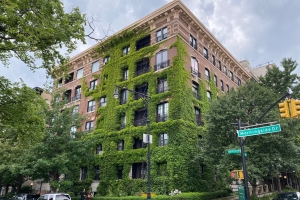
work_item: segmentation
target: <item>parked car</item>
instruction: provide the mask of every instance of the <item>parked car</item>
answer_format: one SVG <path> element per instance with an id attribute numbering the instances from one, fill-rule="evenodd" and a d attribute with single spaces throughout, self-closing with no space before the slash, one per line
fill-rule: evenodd
<path id="1" fill-rule="evenodd" d="M 279 192 L 273 200 L 300 200 L 300 193 L 298 192 L 281 192 L 280 194 Z"/>
<path id="2" fill-rule="evenodd" d="M 40 196 L 40 194 L 16 194 L 18 195 L 14 195 L 11 199 L 12 200 L 37 200 Z"/>
<path id="3" fill-rule="evenodd" d="M 65 193 L 53 193 L 51 194 L 46 194 L 42 195 L 37 199 L 40 200 L 71 200 L 71 198 L 69 194 Z"/>

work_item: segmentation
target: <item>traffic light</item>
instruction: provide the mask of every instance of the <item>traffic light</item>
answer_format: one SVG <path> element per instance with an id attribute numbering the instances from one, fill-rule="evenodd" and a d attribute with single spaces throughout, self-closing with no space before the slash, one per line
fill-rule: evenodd
<path id="1" fill-rule="evenodd" d="M 278 104 L 280 113 L 280 117 L 283 118 L 290 118 L 288 103 L 288 101 L 286 100 L 284 101 L 283 102 Z"/>
<path id="2" fill-rule="evenodd" d="M 294 118 L 298 118 L 298 115 L 300 115 L 300 100 L 290 99 L 290 107 L 291 117 Z"/>
<path id="3" fill-rule="evenodd" d="M 231 173 L 231 178 L 236 179 L 244 179 L 243 172 L 243 170 L 232 170 Z"/>

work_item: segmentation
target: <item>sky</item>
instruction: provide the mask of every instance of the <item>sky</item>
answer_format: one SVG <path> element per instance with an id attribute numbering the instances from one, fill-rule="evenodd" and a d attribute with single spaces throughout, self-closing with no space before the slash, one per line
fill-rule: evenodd
<path id="1" fill-rule="evenodd" d="M 201 0 L 181 0 L 220 42 L 238 61 L 247 59 L 253 68 L 270 62 L 275 63 L 278 67 L 283 58 L 291 58 L 300 64 L 300 16 L 299 11 L 300 5 L 300 1 L 296 0 Z M 81 13 L 85 13 L 87 17 L 97 19 L 96 27 L 97 31 L 93 36 L 102 39 L 105 35 L 103 31 L 108 31 L 108 35 L 111 35 L 126 27 L 170 2 L 172 0 L 66 0 L 62 0 L 66 12 L 70 12 L 75 7 L 79 7 Z M 16 59 L 11 59 L 9 68 L 5 68 L 0 62 L 0 76 L 4 76 L 13 82 L 18 82 L 21 80 L 30 87 L 42 87 L 46 81 L 46 75 L 45 70 L 40 69 L 33 72 L 20 61 Z M 72 53 L 71 57 L 96 44 L 96 41 L 87 39 L 87 44 L 78 43 L 77 50 Z M 300 75 L 300 65 L 295 72 Z"/>

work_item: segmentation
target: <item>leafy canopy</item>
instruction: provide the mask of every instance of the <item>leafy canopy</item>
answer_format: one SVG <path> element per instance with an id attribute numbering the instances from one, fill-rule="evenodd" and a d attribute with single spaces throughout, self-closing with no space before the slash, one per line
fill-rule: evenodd
<path id="1" fill-rule="evenodd" d="M 49 74 L 52 68 L 58 64 L 63 64 L 66 60 L 65 56 L 58 51 L 63 48 L 69 53 L 75 49 L 76 41 L 79 40 L 85 43 L 84 34 L 85 15 L 80 13 L 78 8 L 74 8 L 70 13 L 64 13 L 63 4 L 58 0 L 4 0 L 1 1 L 0 14 L 0 60 L 5 66 L 9 66 L 9 58 L 15 57 L 21 60 L 29 67 L 33 70 L 37 68 L 45 68 Z M 36 66 L 35 61 L 39 59 L 42 59 L 42 66 Z"/>

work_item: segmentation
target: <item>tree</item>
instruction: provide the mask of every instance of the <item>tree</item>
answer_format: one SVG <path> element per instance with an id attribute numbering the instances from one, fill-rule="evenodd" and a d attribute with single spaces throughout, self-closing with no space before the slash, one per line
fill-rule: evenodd
<path id="1" fill-rule="evenodd" d="M 267 68 L 267 72 L 265 76 L 263 77 L 259 77 L 259 82 L 261 85 L 266 87 L 273 91 L 277 94 L 283 95 L 291 89 L 295 87 L 296 87 L 296 89 L 293 96 L 295 96 L 299 98 L 299 82 L 300 78 L 297 74 L 292 72 L 296 69 L 298 65 L 296 61 L 291 59 L 292 58 L 284 58 L 281 62 L 281 66 L 283 67 L 283 71 L 278 67 L 276 65 Z"/>
<path id="2" fill-rule="evenodd" d="M 25 174 L 29 174 L 32 179 L 44 178 L 44 182 L 50 182 L 52 189 L 56 190 L 62 174 L 67 175 L 73 171 L 71 170 L 77 170 L 78 173 L 77 180 L 79 175 L 79 169 L 76 168 L 89 161 L 89 159 L 94 159 L 91 149 L 90 141 L 85 136 L 88 132 L 76 131 L 82 124 L 84 117 L 76 111 L 73 106 L 66 106 L 66 100 L 57 100 L 62 98 L 61 93 L 56 93 L 53 98 L 50 109 L 46 111 L 46 124 L 45 136 L 42 141 L 38 143 L 32 148 L 30 154 L 25 155 L 25 159 L 27 164 L 21 173 Z"/>
<path id="3" fill-rule="evenodd" d="M 5 66 L 9 66 L 9 58 L 14 57 L 21 60 L 29 67 L 33 70 L 40 67 L 36 67 L 35 60 L 42 59 L 42 68 L 46 69 L 49 74 L 53 67 L 65 63 L 66 59 L 60 52 L 59 50 L 63 48 L 69 53 L 75 49 L 77 40 L 81 41 L 85 43 L 84 33 L 85 15 L 81 14 L 78 8 L 74 8 L 70 13 L 64 13 L 63 4 L 58 0 L 21 0 L 17 1 L 11 0 L 1 1 L 0 32 L 0 60 Z"/>
<path id="4" fill-rule="evenodd" d="M 35 143 L 40 142 L 44 136 L 45 124 L 45 115 L 46 103 L 34 89 L 28 87 L 23 83 L 12 83 L 3 77 L 0 77 L 0 147 L 1 151 L 0 158 L 0 183 L 7 184 L 17 185 L 19 189 L 23 181 L 24 177 L 20 172 L 23 166 L 22 159 L 24 155 Z"/>
<path id="5" fill-rule="evenodd" d="M 250 81 L 240 87 L 235 91 L 233 90 L 229 93 L 212 102 L 210 109 L 206 117 L 207 123 L 207 133 L 205 137 L 203 156 L 208 162 L 214 162 L 220 172 L 229 172 L 230 169 L 242 169 L 241 159 L 240 155 L 227 155 L 226 150 L 240 148 L 236 132 L 237 127 L 232 125 L 239 119 L 244 123 L 248 123 L 251 125 L 256 124 L 257 121 L 271 104 L 277 100 L 279 96 L 267 88 L 261 86 L 257 83 Z M 247 162 L 249 181 L 253 187 L 255 193 L 256 190 L 256 180 L 265 178 L 272 172 L 278 174 L 278 163 L 282 168 L 287 170 L 291 169 L 295 170 L 299 169 L 299 165 L 300 161 L 298 155 L 300 152 L 299 146 L 295 145 L 295 139 L 297 135 L 296 125 L 299 120 L 280 120 L 277 108 L 273 108 L 263 119 L 262 122 L 269 122 L 280 121 L 282 132 L 276 133 L 247 137 L 245 144 L 245 151 L 248 153 Z"/>

